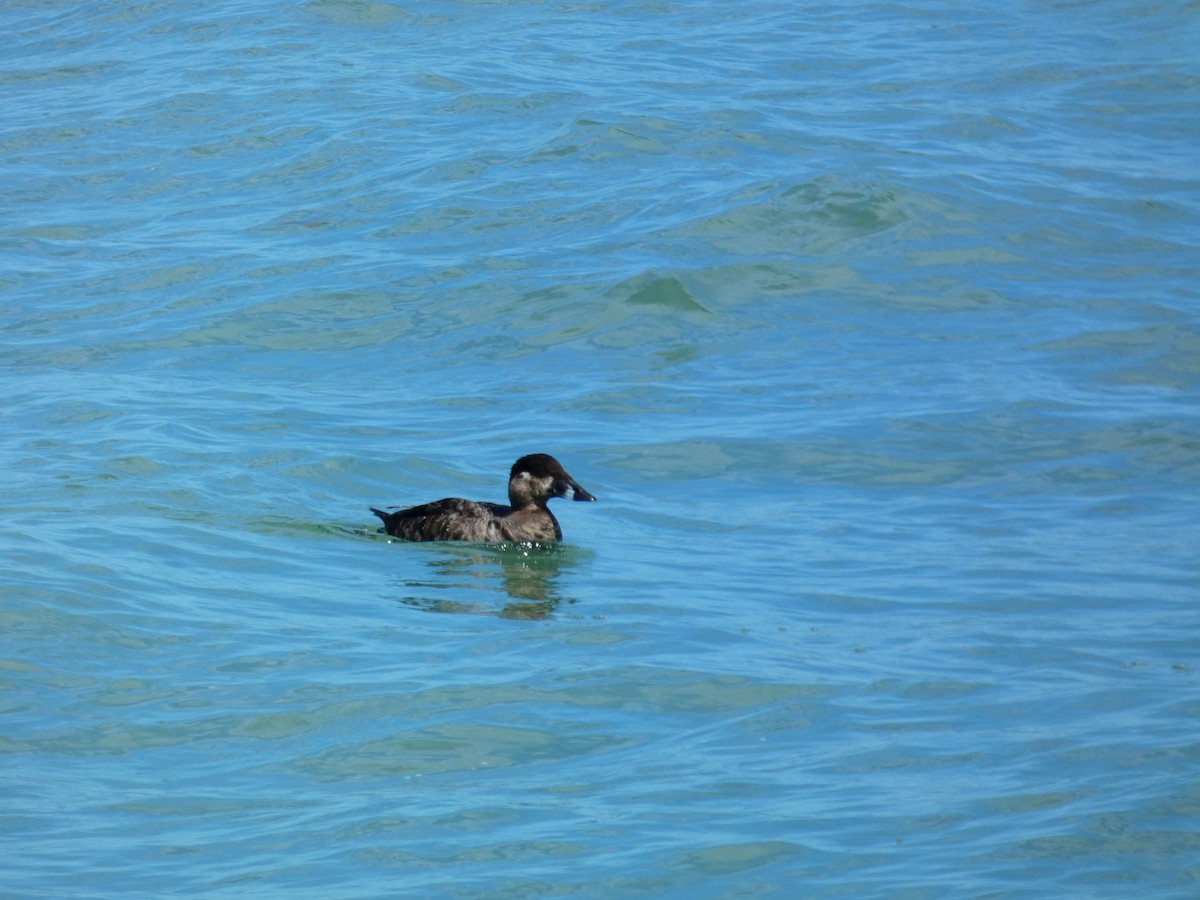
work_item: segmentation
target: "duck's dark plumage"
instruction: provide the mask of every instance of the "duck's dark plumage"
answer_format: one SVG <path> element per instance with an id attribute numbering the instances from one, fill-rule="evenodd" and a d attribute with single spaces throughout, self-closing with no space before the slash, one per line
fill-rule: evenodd
<path id="1" fill-rule="evenodd" d="M 556 459 L 546 454 L 531 454 L 518 459 L 511 469 L 508 490 L 510 506 L 451 498 L 390 512 L 370 508 L 384 522 L 384 528 L 389 535 L 412 541 L 547 542 L 562 540 L 561 527 L 546 505 L 551 498 L 569 496 L 578 501 L 596 501 L 595 497 L 585 490 L 570 476 Z"/>

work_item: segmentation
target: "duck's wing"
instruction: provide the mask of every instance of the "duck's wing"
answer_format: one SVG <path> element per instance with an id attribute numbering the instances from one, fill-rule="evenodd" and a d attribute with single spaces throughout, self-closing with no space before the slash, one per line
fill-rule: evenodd
<path id="1" fill-rule="evenodd" d="M 389 512 L 372 509 L 383 521 L 388 534 L 407 540 L 418 541 L 489 541 L 501 539 L 497 525 L 498 520 L 512 512 L 510 507 L 492 503 L 471 501 L 459 498 L 447 498 L 442 500 Z"/>

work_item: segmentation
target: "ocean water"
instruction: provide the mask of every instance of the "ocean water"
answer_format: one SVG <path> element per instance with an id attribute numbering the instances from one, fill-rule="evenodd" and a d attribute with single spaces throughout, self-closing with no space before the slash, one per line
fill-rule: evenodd
<path id="1" fill-rule="evenodd" d="M 716 2 L 40 2 L 0 3 L 0 457 L 5 475 L 0 533 L 0 895 L 7 897 L 1113 897 L 1195 898 L 1200 887 L 1200 3 L 848 3 Z M 525 452 L 552 452 L 600 502 L 555 504 L 566 538 L 558 547 L 405 543 L 381 536 L 367 508 L 458 496 L 503 501 L 508 466 Z"/>

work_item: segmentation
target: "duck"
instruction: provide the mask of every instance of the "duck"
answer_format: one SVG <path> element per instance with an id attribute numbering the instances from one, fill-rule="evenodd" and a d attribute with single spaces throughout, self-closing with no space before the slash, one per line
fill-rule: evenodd
<path id="1" fill-rule="evenodd" d="M 368 508 L 382 520 L 387 535 L 410 541 L 528 542 L 558 542 L 562 540 L 561 526 L 546 505 L 551 498 L 570 497 L 574 500 L 595 502 L 597 498 L 579 485 L 553 456 L 539 453 L 522 456 L 511 467 L 508 485 L 509 505 L 450 498 L 391 511 Z"/>

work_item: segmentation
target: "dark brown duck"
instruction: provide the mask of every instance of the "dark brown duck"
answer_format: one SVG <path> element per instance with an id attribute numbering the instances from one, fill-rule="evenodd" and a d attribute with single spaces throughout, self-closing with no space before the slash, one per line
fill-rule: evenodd
<path id="1" fill-rule="evenodd" d="M 547 505 L 553 497 L 571 497 L 577 501 L 596 501 L 595 497 L 581 487 L 552 455 L 532 454 L 518 459 L 511 469 L 508 487 L 509 506 L 451 498 L 390 512 L 370 508 L 382 520 L 389 535 L 412 541 L 537 542 L 562 541 L 562 531 Z"/>

